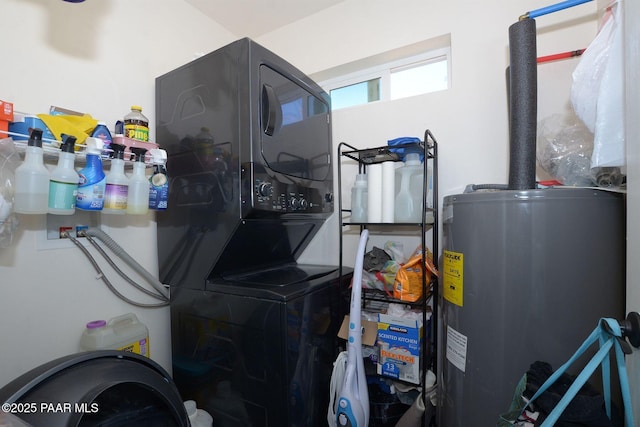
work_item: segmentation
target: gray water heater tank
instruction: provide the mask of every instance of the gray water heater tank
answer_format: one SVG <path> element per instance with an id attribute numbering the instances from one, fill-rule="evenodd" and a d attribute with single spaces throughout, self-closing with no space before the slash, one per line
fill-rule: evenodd
<path id="1" fill-rule="evenodd" d="M 440 263 L 441 279 L 440 297 L 439 364 L 440 402 L 437 425 L 447 427 L 494 426 L 499 416 L 509 408 L 517 383 L 533 362 L 539 360 L 549 362 L 555 370 L 569 359 L 595 327 L 601 317 L 624 319 L 625 274 L 625 200 L 622 194 L 596 189 L 555 188 L 547 189 L 478 192 L 445 197 L 443 207 L 443 252 Z"/>

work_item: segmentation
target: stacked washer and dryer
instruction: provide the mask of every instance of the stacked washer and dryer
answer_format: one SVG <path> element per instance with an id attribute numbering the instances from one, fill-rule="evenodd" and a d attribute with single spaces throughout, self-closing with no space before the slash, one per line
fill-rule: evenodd
<path id="1" fill-rule="evenodd" d="M 168 210 L 157 213 L 160 280 L 171 285 L 171 312 L 173 377 L 184 399 L 192 399 L 213 416 L 217 426 L 325 426 L 331 374 L 338 351 L 337 333 L 348 308 L 348 276 L 340 277 L 337 265 L 300 264 L 297 259 L 334 210 L 330 106 L 328 94 L 293 66 L 246 37 L 156 78 L 157 141 L 168 153 L 170 186 Z"/>

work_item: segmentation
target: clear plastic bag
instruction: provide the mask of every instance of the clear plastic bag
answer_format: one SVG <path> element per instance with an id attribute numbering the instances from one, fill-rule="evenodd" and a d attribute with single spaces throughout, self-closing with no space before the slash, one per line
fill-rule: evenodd
<path id="1" fill-rule="evenodd" d="M 538 123 L 537 140 L 537 157 L 540 167 L 553 177 L 564 185 L 571 186 L 593 186 L 591 171 L 591 154 L 593 150 L 593 135 L 585 125 L 574 114 L 566 115 L 556 114 L 543 119 Z"/>
<path id="2" fill-rule="evenodd" d="M 592 167 L 592 158 L 594 143 L 593 135 L 582 121 L 571 112 L 564 115 L 558 114 L 547 117 L 538 123 L 537 138 L 537 159 L 540 167 L 555 179 L 564 185 L 586 187 L 594 186 L 610 188 L 618 188 L 623 184 L 625 176 L 619 167 Z"/>
<path id="3" fill-rule="evenodd" d="M 583 54 L 572 76 L 571 102 L 577 115 L 594 135 L 594 146 L 591 158 L 591 167 L 625 167 L 624 109 L 623 60 L 622 9 L 619 1 L 613 1 L 603 19 L 603 23 L 599 32 Z"/>
<path id="4" fill-rule="evenodd" d="M 375 289 L 383 291 L 392 296 L 395 277 L 404 259 L 402 244 L 392 241 L 387 241 L 384 246 L 384 250 L 375 247 L 365 255 L 364 270 L 362 274 L 362 287 L 366 289 Z"/>
<path id="5" fill-rule="evenodd" d="M 0 139 L 0 248 L 8 247 L 12 241 L 14 232 L 18 225 L 18 219 L 13 210 L 13 199 L 14 187 L 15 169 L 20 165 L 20 158 L 18 153 L 11 138 Z"/>

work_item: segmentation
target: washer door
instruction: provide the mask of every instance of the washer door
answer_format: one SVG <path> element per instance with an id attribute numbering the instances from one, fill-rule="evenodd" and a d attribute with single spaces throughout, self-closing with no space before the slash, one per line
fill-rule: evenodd
<path id="1" fill-rule="evenodd" d="M 15 379 L 0 390 L 0 401 L 28 405 L 27 411 L 20 411 L 20 419 L 34 426 L 63 427 L 75 426 L 80 427 L 96 426 L 111 427 L 123 426 L 189 427 L 189 420 L 181 398 L 173 381 L 165 370 L 150 359 L 133 353 L 105 350 L 70 355 L 44 364 Z"/>

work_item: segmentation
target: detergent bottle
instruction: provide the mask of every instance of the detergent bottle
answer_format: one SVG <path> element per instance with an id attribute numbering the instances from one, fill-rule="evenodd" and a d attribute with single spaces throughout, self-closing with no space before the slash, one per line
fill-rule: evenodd
<path id="1" fill-rule="evenodd" d="M 104 349 L 128 351 L 150 357 L 149 336 L 149 332 L 147 327 L 144 323 L 140 322 L 136 315 L 132 313 L 128 313 L 110 319 L 109 321 L 101 320 L 97 320 L 87 323 L 80 339 L 80 350 L 85 351 L 104 350 Z"/>
<path id="2" fill-rule="evenodd" d="M 166 167 L 167 155 L 166 151 L 162 149 L 152 149 L 148 151 L 152 157 L 153 172 L 149 180 L 149 209 L 159 210 L 163 210 L 167 209 L 168 201 L 169 184 Z"/>
<path id="3" fill-rule="evenodd" d="M 406 223 L 418 223 L 422 221 L 422 210 L 424 170 L 419 153 L 407 153 L 405 157 L 404 165 L 396 169 L 396 189 L 394 218 L 395 222 Z"/>
<path id="4" fill-rule="evenodd" d="M 367 222 L 367 207 L 368 189 L 367 174 L 357 174 L 355 180 L 355 182 L 352 188 L 351 195 L 351 221 L 355 223 L 362 223 Z"/>
<path id="5" fill-rule="evenodd" d="M 101 121 L 97 123 L 97 124 L 91 134 L 92 137 L 96 137 L 102 139 L 104 144 L 103 147 L 103 154 L 102 152 L 103 157 L 108 157 L 109 153 L 112 149 L 111 145 L 112 141 L 111 133 L 108 128 L 105 122 Z"/>
<path id="6" fill-rule="evenodd" d="M 183 402 L 192 427 L 211 427 L 213 424 L 213 419 L 211 415 L 206 411 L 202 409 L 198 408 L 196 402 L 192 400 L 188 400 Z"/>
<path id="7" fill-rule="evenodd" d="M 75 212 L 76 200 L 79 182 L 79 176 L 74 167 L 75 159 L 75 146 L 76 138 L 73 136 L 66 136 L 60 148 L 58 163 L 51 173 L 49 184 L 48 213 L 62 215 L 71 215 Z"/>
<path id="8" fill-rule="evenodd" d="M 86 165 L 79 173 L 79 183 L 76 201 L 76 207 L 81 210 L 98 211 L 103 209 L 104 205 L 104 196 L 106 185 L 106 180 L 101 159 L 101 155 L 103 147 L 103 143 L 102 139 L 93 137 L 87 137 L 85 142 L 86 146 Z"/>
<path id="9" fill-rule="evenodd" d="M 142 107 L 135 105 L 131 106 L 131 112 L 124 116 L 124 133 L 125 137 L 146 142 L 149 140 L 149 120 L 142 112 Z"/>

